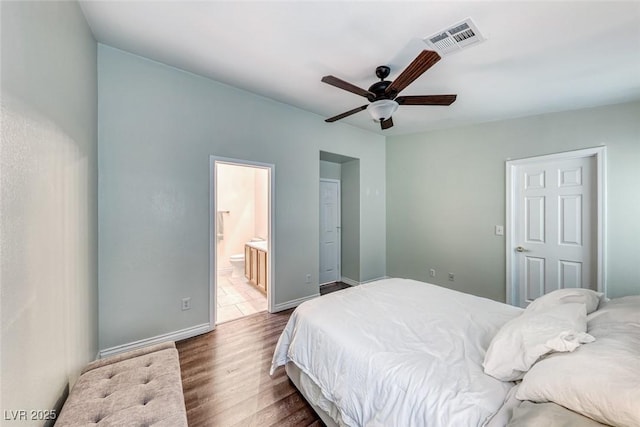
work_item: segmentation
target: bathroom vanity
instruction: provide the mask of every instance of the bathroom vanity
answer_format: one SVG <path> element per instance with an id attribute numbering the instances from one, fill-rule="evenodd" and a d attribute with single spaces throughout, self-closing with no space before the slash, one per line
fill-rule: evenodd
<path id="1" fill-rule="evenodd" d="M 261 241 L 257 242 L 250 242 L 245 244 L 245 275 L 249 282 L 265 292 L 267 291 L 267 270 L 268 272 L 267 263 L 268 258 L 267 253 L 268 248 L 266 241 Z"/>

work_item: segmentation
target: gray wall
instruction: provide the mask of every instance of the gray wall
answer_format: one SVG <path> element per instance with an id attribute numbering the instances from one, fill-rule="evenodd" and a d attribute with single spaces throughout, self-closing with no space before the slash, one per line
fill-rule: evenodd
<path id="1" fill-rule="evenodd" d="M 99 178 L 100 252 L 100 348 L 104 349 L 208 322 L 209 278 L 209 156 L 214 155 L 275 164 L 275 302 L 281 304 L 318 293 L 319 150 L 334 152 L 360 159 L 360 203 L 366 213 L 360 220 L 361 269 L 368 279 L 385 275 L 385 137 L 339 123 L 327 124 L 321 117 L 188 73 L 99 44 Z M 180 311 L 180 299 L 192 296 L 192 310 Z M 305 274 L 312 274 L 312 284 L 305 284 Z"/>
<path id="2" fill-rule="evenodd" d="M 1 323 L 1 408 L 4 419 L 9 411 L 54 408 L 68 383 L 74 383 L 83 365 L 95 358 L 98 348 L 97 253 L 97 47 L 77 2 L 10 2 L 2 1 L 1 6 L 1 59 L 2 139 L 0 153 L 0 222 Z M 42 425 L 44 421 L 8 421 L 6 425 Z"/>
<path id="3" fill-rule="evenodd" d="M 505 224 L 505 161 L 601 145 L 607 145 L 607 277 L 609 297 L 640 293 L 640 252 L 635 247 L 640 239 L 640 102 L 614 106 L 544 115 L 462 128 L 387 138 L 387 271 L 389 275 L 419 279 L 501 301 L 505 301 L 505 237 L 494 235 L 494 225 Z M 455 282 L 447 281 L 446 272 L 455 272 Z M 428 277 L 428 268 L 436 268 L 436 279 Z"/>
<path id="4" fill-rule="evenodd" d="M 361 216 L 360 205 L 360 201 L 357 195 L 361 192 L 360 179 L 360 160 L 353 160 L 342 164 L 341 174 L 342 178 L 341 185 L 341 269 L 341 276 L 360 283 L 362 277 L 360 257 L 361 256 L 360 237 L 360 220 Z"/>
<path id="5" fill-rule="evenodd" d="M 341 179 L 341 164 L 327 161 L 320 160 L 320 178 L 339 180 Z"/>

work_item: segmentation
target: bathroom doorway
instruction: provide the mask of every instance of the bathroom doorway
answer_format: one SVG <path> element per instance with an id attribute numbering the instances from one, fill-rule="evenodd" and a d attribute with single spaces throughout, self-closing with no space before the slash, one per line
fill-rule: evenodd
<path id="1" fill-rule="evenodd" d="M 212 156 L 210 162 L 212 189 L 210 210 L 211 280 L 211 326 L 266 310 L 271 311 L 271 301 L 273 277 L 272 195 L 273 165 Z"/>

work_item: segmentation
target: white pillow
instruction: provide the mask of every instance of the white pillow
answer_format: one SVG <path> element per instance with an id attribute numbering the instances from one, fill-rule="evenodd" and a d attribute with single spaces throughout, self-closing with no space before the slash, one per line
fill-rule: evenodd
<path id="1" fill-rule="evenodd" d="M 512 416 L 508 423 L 507 427 L 521 427 L 542 426 L 567 427 L 571 426 L 588 427 L 603 427 L 604 425 L 589 418 L 583 416 L 553 403 L 535 403 L 528 401 L 524 401 L 512 411 Z"/>
<path id="2" fill-rule="evenodd" d="M 522 314 L 504 325 L 492 340 L 485 356 L 483 365 L 485 373 L 503 381 L 514 381 L 520 379 L 541 356 L 554 351 L 559 352 L 570 352 L 574 350 L 582 343 L 592 342 L 594 338 L 586 332 L 587 325 L 585 304 L 579 303 L 567 303 L 531 313 L 527 310 Z"/>
<path id="3" fill-rule="evenodd" d="M 597 292 L 590 289 L 578 288 L 567 288 L 553 291 L 549 293 L 537 298 L 527 306 L 526 311 L 531 312 L 548 309 L 548 308 L 567 303 L 582 303 L 586 305 L 587 313 L 588 314 L 597 310 L 601 300 L 603 299 L 603 293 Z"/>
<path id="4" fill-rule="evenodd" d="M 589 317 L 589 333 L 596 337 L 596 342 L 582 347 L 570 354 L 553 354 L 535 364 L 525 376 L 516 393 L 517 399 L 538 402 L 553 402 L 603 423 L 618 426 L 640 426 L 640 296 L 613 299 Z"/>
<path id="5" fill-rule="evenodd" d="M 588 329 L 610 328 L 616 325 L 625 327 L 628 323 L 635 323 L 640 324 L 640 295 L 617 298 L 602 303 L 598 310 L 587 317 L 588 325 Z"/>

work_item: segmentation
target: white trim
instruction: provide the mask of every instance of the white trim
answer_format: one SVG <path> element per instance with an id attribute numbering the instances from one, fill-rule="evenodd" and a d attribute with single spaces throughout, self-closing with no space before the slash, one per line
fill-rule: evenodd
<path id="1" fill-rule="evenodd" d="M 514 246 L 512 228 L 515 214 L 514 203 L 514 181 L 515 167 L 510 161 L 506 161 L 506 184 L 505 195 L 506 199 L 505 204 L 506 210 L 505 239 L 506 269 L 505 267 L 506 277 L 506 298 L 505 302 L 508 304 L 517 305 L 516 297 L 516 293 L 512 290 L 515 285 L 516 281 L 514 277 L 516 270 L 512 268 L 513 256 L 511 249 Z"/>
<path id="2" fill-rule="evenodd" d="M 275 293 L 273 288 L 275 285 L 275 224 L 274 214 L 275 212 L 275 165 L 272 164 L 210 155 L 210 175 L 209 180 L 210 194 L 210 207 L 209 218 L 210 222 L 209 275 L 209 316 L 210 330 L 214 330 L 216 321 L 216 304 L 214 303 L 217 290 L 216 275 L 216 255 L 217 248 L 216 241 L 216 217 L 215 213 L 217 212 L 215 190 L 216 163 L 221 163 L 242 166 L 255 167 L 267 169 L 268 175 L 269 208 L 268 213 L 268 268 L 269 274 L 267 292 L 267 309 L 269 313 L 274 313 L 274 303 Z"/>
<path id="3" fill-rule="evenodd" d="M 357 286 L 368 283 L 389 278 L 389 276 L 384 276 L 360 282 L 354 280 L 343 276 L 344 277 L 341 277 L 340 281 L 345 283 L 351 286 Z"/>
<path id="4" fill-rule="evenodd" d="M 341 277 L 340 281 L 345 283 L 351 286 L 356 286 L 360 285 L 360 282 L 354 280 L 343 276 L 344 277 Z"/>
<path id="5" fill-rule="evenodd" d="M 209 247 L 209 308 L 209 330 L 212 331 L 215 329 L 216 321 L 216 306 L 215 301 L 217 290 L 217 248 L 217 242 L 216 229 L 217 215 L 215 185 L 216 171 L 215 164 L 216 158 L 210 155 L 209 192 L 210 199 L 209 204 L 209 232 L 210 236 Z"/>
<path id="6" fill-rule="evenodd" d="M 189 338 L 209 332 L 209 324 L 205 323 L 173 332 L 168 333 L 145 339 L 139 340 L 133 342 L 104 349 L 99 351 L 98 358 L 103 358 L 128 351 L 167 341 L 177 341 Z"/>
<path id="7" fill-rule="evenodd" d="M 319 285 L 320 287 L 326 285 L 332 284 L 337 282 L 340 281 L 339 279 L 335 281 L 330 281 L 322 283 L 319 283 Z"/>
<path id="8" fill-rule="evenodd" d="M 607 295 L 606 266 L 606 146 L 602 146 L 515 160 L 509 160 L 505 161 L 506 195 L 506 227 L 505 240 L 506 262 L 506 302 L 513 305 L 517 305 L 516 297 L 517 293 L 514 287 L 517 282 L 514 277 L 516 271 L 513 267 L 514 259 L 511 248 L 515 247 L 518 243 L 514 241 L 515 235 L 512 229 L 516 221 L 515 205 L 514 201 L 515 191 L 514 187 L 516 167 L 529 164 L 589 157 L 595 157 L 596 165 L 596 198 L 597 220 L 597 270 L 596 274 L 597 290 Z"/>
<path id="9" fill-rule="evenodd" d="M 337 237 L 337 264 L 336 281 L 341 277 L 341 240 L 342 242 L 341 219 L 342 215 L 341 210 L 341 180 L 326 178 L 320 178 L 320 182 L 337 183 L 337 212 L 338 222 L 337 226 L 338 230 Z"/>
<path id="10" fill-rule="evenodd" d="M 606 239 L 607 195 L 606 187 L 607 183 L 606 154 L 606 146 L 602 146 L 600 152 L 596 154 L 597 184 L 597 209 L 598 215 L 597 234 L 599 243 L 597 249 L 597 268 L 599 273 L 597 279 L 597 286 L 599 291 L 604 293 L 606 298 L 608 294 L 606 263 L 606 254 L 607 252 Z"/>
<path id="11" fill-rule="evenodd" d="M 272 313 L 278 312 L 292 308 L 296 307 L 302 303 L 306 301 L 320 297 L 320 293 L 318 293 L 305 297 L 304 297 L 282 303 L 274 305 Z"/>
<path id="12" fill-rule="evenodd" d="M 391 277 L 385 275 L 381 277 L 372 279 L 359 282 L 360 285 L 365 284 L 381 280 L 388 279 Z"/>

